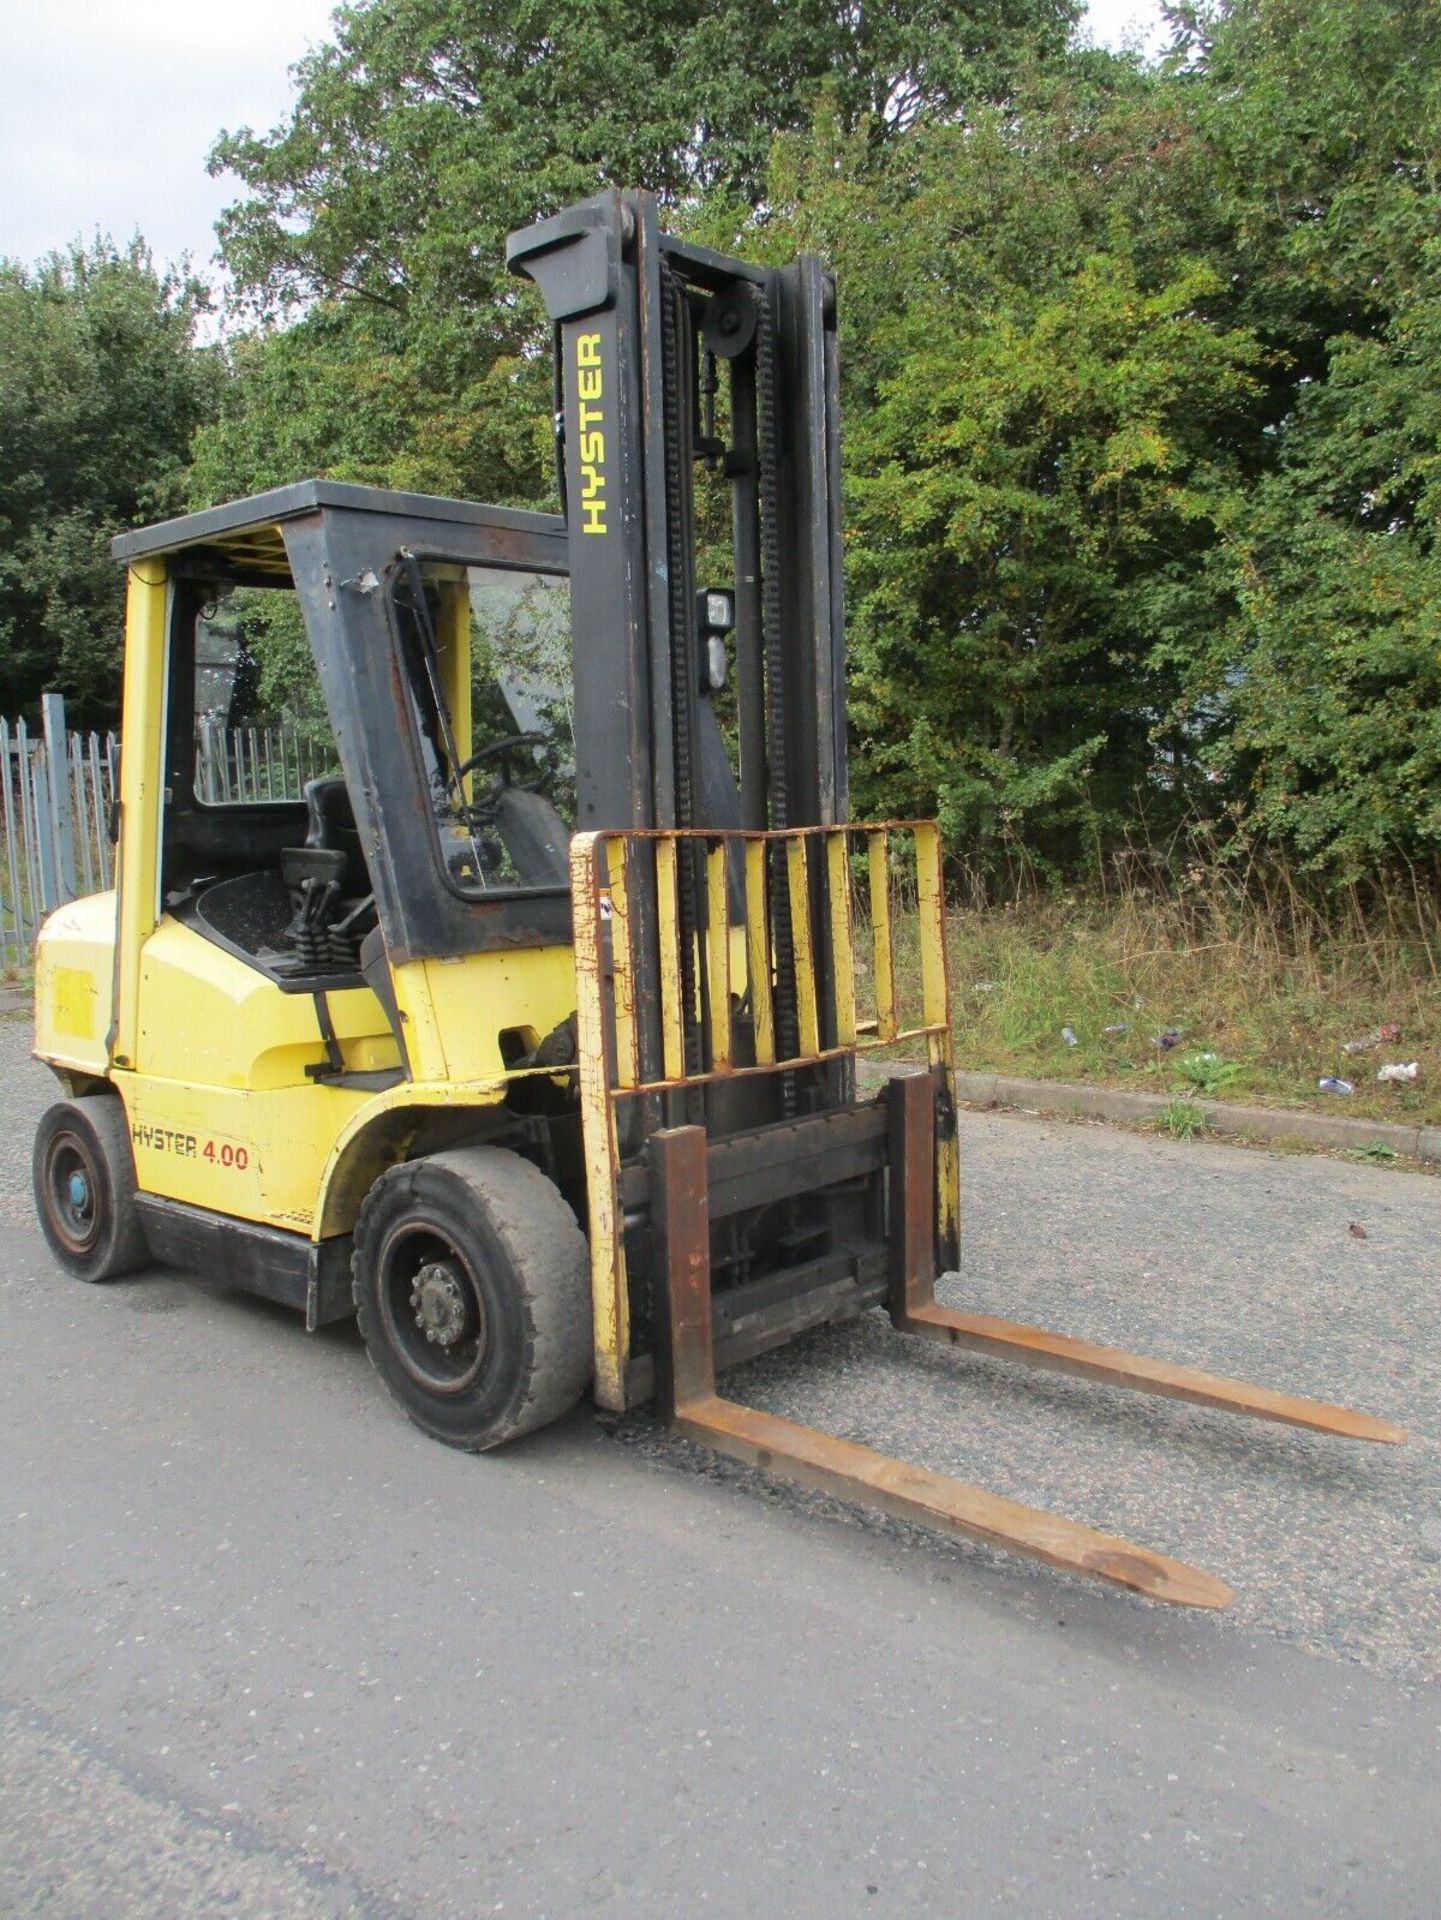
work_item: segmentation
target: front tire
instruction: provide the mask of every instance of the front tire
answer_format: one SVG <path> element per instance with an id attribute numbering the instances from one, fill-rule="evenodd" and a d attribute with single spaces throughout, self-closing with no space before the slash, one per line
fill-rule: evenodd
<path id="1" fill-rule="evenodd" d="M 57 1262 L 73 1276 L 92 1283 L 109 1281 L 149 1263 L 149 1252 L 136 1205 L 136 1180 L 127 1120 L 122 1101 L 114 1095 L 88 1095 L 54 1104 L 41 1118 L 36 1134 L 33 1163 L 34 1196 L 42 1231 Z"/>
<path id="2" fill-rule="evenodd" d="M 563 1196 L 534 1164 L 503 1148 L 470 1146 L 395 1165 L 376 1180 L 362 1206 L 354 1231 L 352 1273 L 358 1322 L 374 1367 L 411 1419 L 432 1437 L 465 1450 L 483 1451 L 550 1423 L 572 1408 L 586 1388 L 592 1371 L 592 1326 L 587 1245 Z"/>

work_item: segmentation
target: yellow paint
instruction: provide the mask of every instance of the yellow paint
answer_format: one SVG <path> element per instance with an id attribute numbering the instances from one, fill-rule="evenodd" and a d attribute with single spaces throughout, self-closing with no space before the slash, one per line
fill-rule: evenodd
<path id="1" fill-rule="evenodd" d="M 897 1030 L 896 997 L 889 880 L 888 835 L 885 830 L 872 830 L 866 834 L 877 1020 L 876 1040 L 883 1044 L 893 1041 Z"/>
<path id="2" fill-rule="evenodd" d="M 305 1069 L 327 1063 L 313 996 L 284 993 L 260 971 L 168 916 L 145 943 L 140 971 L 139 1073 L 122 1075 L 141 1189 L 246 1218 L 320 1234 L 349 1230 L 355 1207 L 330 1202 L 329 1185 L 349 1140 L 395 1108 L 493 1104 L 503 1099 L 508 1078 L 497 1040 L 501 1028 L 530 1026 L 548 1031 L 574 1006 L 573 963 L 568 947 L 476 954 L 454 963 L 429 961 L 394 970 L 398 996 L 414 1011 L 405 1033 L 421 1032 L 433 1046 L 443 1032 L 463 1074 L 423 1074 L 381 1094 L 314 1081 Z M 374 1071 L 399 1066 L 398 1052 L 383 1010 L 368 986 L 329 992 L 327 1004 L 346 1071 Z"/>
<path id="3" fill-rule="evenodd" d="M 100 1077 L 109 1065 L 106 1040 L 111 1017 L 114 970 L 116 897 L 113 891 L 77 900 L 56 910 L 42 925 L 35 952 L 35 1050 L 38 1056 L 61 1067 Z"/>
<path id="4" fill-rule="evenodd" d="M 681 1078 L 685 1071 L 682 1010 L 682 981 L 680 961 L 677 878 L 677 841 L 666 835 L 656 842 L 657 904 L 663 1068 L 664 1078 L 673 1080 Z"/>
<path id="5" fill-rule="evenodd" d="M 771 955 L 767 893 L 766 842 L 762 840 L 746 840 L 744 853 L 746 906 L 746 974 L 750 995 L 756 1057 L 758 1064 L 773 1064 L 775 1057 Z"/>
<path id="6" fill-rule="evenodd" d="M 96 992 L 96 985 L 93 975 L 83 968 L 60 966 L 55 968 L 52 981 L 54 1024 L 58 1033 L 72 1039 L 88 1040 L 94 1037 Z"/>
<path id="7" fill-rule="evenodd" d="M 580 475 L 579 505 L 582 534 L 605 534 L 607 526 L 604 370 L 601 333 L 589 331 L 576 335 L 577 452 Z"/>
<path id="8" fill-rule="evenodd" d="M 939 828 L 933 823 L 919 823 L 913 828 L 916 856 L 922 980 L 923 1022 L 931 1032 L 927 1043 L 931 1066 L 950 1061 L 951 1043 L 942 868 Z"/>
<path id="9" fill-rule="evenodd" d="M 596 875 L 596 833 L 580 833 L 574 836 L 570 852 L 578 1028 L 579 1084 L 587 1191 L 595 1359 L 594 1392 L 599 1405 L 618 1411 L 625 1408 L 625 1370 L 630 1347 L 626 1264 L 617 1188 L 619 1154 L 614 1105 L 609 1084 L 601 918 Z"/>
<path id="10" fill-rule="evenodd" d="M 120 837 L 118 851 L 119 934 L 116 949 L 115 1029 L 111 1055 L 115 1065 L 135 1066 L 137 1057 L 141 950 L 159 915 L 159 849 L 163 784 L 165 664 L 170 595 L 163 561 L 149 558 L 132 566 L 128 574 L 120 769 Z"/>
<path id="11" fill-rule="evenodd" d="M 618 1065 L 626 1050 L 617 1048 L 617 1022 L 635 1002 L 616 993 L 642 991 L 633 955 L 629 988 L 618 973 L 614 990 L 602 982 L 600 1030 L 613 1075 L 606 1088 L 622 1093 L 643 1092 L 665 1084 L 762 1072 L 797 1061 L 834 1058 L 898 1041 L 925 1038 L 933 1064 L 951 1059 L 940 887 L 939 840 L 933 828 L 862 827 L 788 830 L 761 835 L 709 830 L 594 834 L 591 841 L 606 844 L 608 885 L 588 874 L 585 883 L 603 927 L 612 899 L 621 843 L 635 860 L 654 847 L 663 1061 L 661 1076 L 643 1081 Z M 740 978 L 747 982 L 755 1024 L 757 1064 L 737 1065 L 712 1012 L 708 1031 L 713 1063 L 705 1073 L 684 1071 L 677 882 L 680 842 L 688 839 L 705 847 L 708 923 L 693 952 L 697 966 L 703 968 L 713 1011 Z M 927 1006 L 920 1019 L 903 1026 L 897 1014 L 888 888 L 889 834 L 911 832 L 917 844 L 922 900 L 922 971 Z M 766 913 L 768 858 L 772 848 L 783 861 L 792 922 L 799 1023 L 798 1052 L 776 1062 L 773 1017 L 773 957 Z M 852 839 L 866 838 L 872 894 L 872 937 L 877 950 L 879 1019 L 860 1022 L 857 1013 L 854 978 L 854 928 L 850 868 Z M 815 968 L 815 935 L 810 908 L 810 841 L 822 841 L 826 864 L 825 921 L 830 949 L 836 957 L 825 1015 L 837 1034 L 837 1044 L 821 1048 L 821 991 Z M 725 876 L 731 843 L 744 848 L 746 924 L 731 925 Z"/>
<path id="12" fill-rule="evenodd" d="M 960 1205 L 960 1162 L 958 1137 L 953 1129 L 949 1138 L 938 1136 L 936 1140 L 935 1171 L 937 1186 L 936 1204 L 938 1237 L 942 1246 L 955 1248 L 955 1258 L 959 1260 Z M 946 1077 L 952 1113 L 956 1111 L 956 1079 L 954 1070 L 947 1064 Z"/>
<path id="13" fill-rule="evenodd" d="M 808 839 L 800 834 L 785 838 L 785 849 L 798 1013 L 800 1058 L 820 1051 L 817 996 L 811 924 L 808 854 Z"/>
<path id="14" fill-rule="evenodd" d="M 946 1072 L 954 1112 L 953 1036 L 950 1021 L 942 860 L 939 830 L 933 822 L 915 827 L 924 1022 L 928 1028 L 927 1047 L 930 1064 Z M 943 1246 L 959 1239 L 959 1143 L 953 1131 L 950 1138 L 937 1137 L 935 1159 L 937 1227 Z"/>
<path id="15" fill-rule="evenodd" d="M 139 972 L 138 1072 L 117 1074 L 131 1119 L 139 1185 L 146 1191 L 272 1224 L 308 1227 L 315 1213 L 332 1141 L 351 1115 L 373 1095 L 314 1082 L 305 1071 L 328 1060 L 312 996 L 284 993 L 258 970 L 167 915 L 144 945 Z M 383 1012 L 368 986 L 330 993 L 326 998 L 345 1067 L 359 1072 L 394 1067 L 399 1057 Z M 166 1135 L 195 1139 L 193 1152 L 181 1151 Z"/>
<path id="16" fill-rule="evenodd" d="M 836 1024 L 836 1042 L 843 1046 L 852 1044 L 857 1036 L 854 957 L 848 838 L 844 830 L 825 835 Z"/>
<path id="17" fill-rule="evenodd" d="M 392 968 L 392 979 L 402 1020 L 411 1072 L 414 1080 L 434 1083 L 482 1081 L 504 1076 L 506 1071 L 497 1036 L 503 1029 L 528 1026 L 543 1035 L 569 1016 L 575 1005 L 574 962 L 570 946 L 487 951 L 449 959 L 417 960 Z"/>
<path id="18" fill-rule="evenodd" d="M 469 585 L 463 572 L 458 580 L 442 579 L 439 589 L 440 603 L 437 627 L 438 663 L 443 694 L 449 713 L 458 764 L 463 764 L 473 751 L 471 630 Z"/>
<path id="19" fill-rule="evenodd" d="M 140 964 L 140 1070 L 148 1076 L 234 1091 L 265 1091 L 288 1087 L 310 1088 L 307 1065 L 324 1066 L 327 1057 L 313 998 L 309 993 L 284 993 L 259 970 L 167 915 L 146 943 Z M 398 1064 L 397 1052 L 384 1013 L 369 987 L 330 992 L 327 1002 L 347 1069 L 372 1070 Z"/>
<path id="20" fill-rule="evenodd" d="M 337 1131 L 321 1176 L 321 1203 L 311 1226 L 317 1240 L 348 1231 L 371 1180 L 406 1152 L 417 1128 L 430 1112 L 492 1106 L 503 1100 L 517 1077 L 553 1077 L 556 1070 L 527 1069 L 478 1081 L 433 1083 L 404 1082 L 364 1100 Z"/>
<path id="21" fill-rule="evenodd" d="M 696 1082 L 775 1071 L 774 1046 L 771 997 L 772 957 L 766 919 L 768 850 L 783 858 L 792 922 L 802 1059 L 836 1060 L 882 1043 L 879 1031 L 883 1019 L 889 1039 L 925 1038 L 933 1062 L 951 1068 L 939 835 L 932 826 L 913 829 L 850 827 L 748 836 L 737 833 L 590 833 L 575 836 L 571 851 L 574 969 L 579 1045 L 578 1075 L 587 1189 L 597 1400 L 609 1408 L 624 1407 L 629 1343 L 627 1273 L 619 1194 L 618 1099 L 658 1084 L 636 1080 L 618 1041 L 617 1015 L 632 1019 L 640 981 L 634 959 L 606 971 L 605 927 L 615 943 L 629 922 L 634 871 L 625 862 L 654 847 L 664 1080 Z M 702 1073 L 684 1073 L 678 896 L 679 843 L 687 838 L 705 849 L 708 924 L 696 959 L 704 966 L 711 1009 L 709 1069 Z M 925 1012 L 920 1023 L 901 1030 L 896 1017 L 888 885 L 890 831 L 912 831 L 917 848 Z M 877 1037 L 860 1039 L 854 997 L 854 936 L 850 884 L 850 840 L 866 836 L 880 986 Z M 813 838 L 825 843 L 828 939 L 835 961 L 830 1012 L 842 1043 L 822 1050 L 811 916 L 809 845 Z M 756 1022 L 758 1064 L 736 1066 L 718 1012 L 729 1004 L 731 982 L 744 969 Z M 958 1151 L 953 1137 L 936 1141 L 937 1224 L 948 1243 L 958 1230 Z M 732 841 L 744 846 L 746 926 L 730 926 L 727 862 Z M 607 857 L 598 871 L 597 855 L 603 843 Z"/>
<path id="22" fill-rule="evenodd" d="M 617 1086 L 631 1088 L 640 1081 L 632 916 L 630 910 L 629 864 L 631 844 L 621 839 L 609 839 L 605 848 L 609 884 L 611 965 L 613 973 L 613 1014 Z"/>
<path id="23" fill-rule="evenodd" d="M 707 912 L 706 950 L 711 1070 L 724 1072 L 732 1063 L 731 1026 L 731 945 L 728 912 L 728 846 L 723 838 L 709 846 L 706 852 Z"/>

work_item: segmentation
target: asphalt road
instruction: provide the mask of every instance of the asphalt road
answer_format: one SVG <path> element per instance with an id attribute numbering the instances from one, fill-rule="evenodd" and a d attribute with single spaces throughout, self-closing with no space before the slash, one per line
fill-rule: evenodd
<path id="1" fill-rule="evenodd" d="M 966 1115 L 966 1254 L 952 1298 L 1355 1403 L 1413 1426 L 1409 1449 L 1372 1450 L 1016 1370 L 901 1340 L 873 1315 L 728 1375 L 728 1390 L 1195 1560 L 1239 1588 L 1226 1615 L 1191 1615 L 783 1491 L 632 1420 L 611 1433 L 586 1412 L 501 1454 L 472 1460 L 425 1441 L 391 1408 L 348 1327 L 308 1338 L 287 1314 L 163 1272 L 92 1290 L 57 1275 L 29 1215 L 28 1136 L 50 1087 L 13 1018 L 0 1032 L 0 1914 L 58 1916 L 522 1916 L 973 1916 L 1433 1916 L 1440 1884 L 1441 1533 L 1436 1181 L 1362 1166 Z"/>

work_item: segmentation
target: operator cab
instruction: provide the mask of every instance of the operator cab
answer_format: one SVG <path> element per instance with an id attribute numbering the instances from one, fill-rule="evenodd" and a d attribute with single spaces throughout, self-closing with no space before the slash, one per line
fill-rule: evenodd
<path id="1" fill-rule="evenodd" d="M 383 949 L 393 961 L 569 941 L 567 850 L 574 811 L 575 757 L 571 727 L 569 586 L 563 525 L 558 518 L 327 482 L 306 482 L 121 537 L 115 553 L 132 564 L 163 557 L 168 590 L 160 894 L 165 909 L 292 992 L 358 985 L 368 960 Z"/>

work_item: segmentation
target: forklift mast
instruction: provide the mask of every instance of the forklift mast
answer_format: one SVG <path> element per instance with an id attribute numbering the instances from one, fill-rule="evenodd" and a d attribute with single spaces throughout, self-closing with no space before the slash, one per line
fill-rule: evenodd
<path id="1" fill-rule="evenodd" d="M 814 255 L 775 270 L 732 260 L 661 232 L 653 195 L 608 190 L 510 238 L 508 261 L 537 284 L 555 328 L 557 466 L 570 534 L 578 830 L 657 829 L 777 830 L 834 825 L 847 816 L 835 285 Z M 719 592 L 699 578 L 696 467 L 722 474 L 729 491 L 729 560 Z M 769 902 L 777 965 L 775 1019 L 780 1058 L 797 1055 L 797 979 L 787 889 L 773 876 Z M 691 978 L 694 943 L 708 911 L 697 847 L 679 847 L 680 960 L 687 1007 L 706 990 Z M 777 1093 L 781 1112 L 840 1104 L 852 1091 L 849 1068 L 833 1063 L 828 1071 L 785 1075 Z M 653 1008 L 640 1010 L 638 1041 L 643 1076 L 658 1068 L 662 1044 Z M 713 705 L 734 658 L 734 771 Z M 690 1069 L 708 1065 L 700 1026 L 685 1035 Z M 642 942 L 653 941 L 646 902 L 637 901 Z M 721 1123 L 714 1091 L 703 1101 L 712 1130 Z M 734 859 L 730 892 L 739 903 Z"/>
<path id="2" fill-rule="evenodd" d="M 579 782 L 578 829 L 706 827 L 760 829 L 831 824 L 846 817 L 846 764 L 835 291 L 819 260 L 807 254 L 785 269 L 755 268 L 661 233 L 653 195 L 609 190 L 509 239 L 509 263 L 537 283 L 557 332 L 557 436 L 571 544 Z M 738 795 L 712 711 L 697 578 L 696 462 L 718 466 L 730 484 Z"/>

